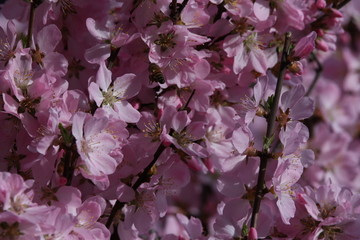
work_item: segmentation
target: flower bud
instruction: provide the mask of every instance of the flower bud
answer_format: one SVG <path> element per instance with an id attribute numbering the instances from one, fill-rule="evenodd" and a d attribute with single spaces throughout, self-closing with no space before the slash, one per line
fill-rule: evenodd
<path id="1" fill-rule="evenodd" d="M 329 49 L 329 47 L 327 43 L 323 40 L 317 40 L 316 43 L 316 48 L 325 52 L 327 52 Z"/>
<path id="2" fill-rule="evenodd" d="M 315 47 L 315 40 L 317 37 L 317 35 L 315 31 L 312 31 L 311 33 L 304 37 L 299 40 L 294 49 L 294 56 L 300 59 L 307 57 L 314 49 Z"/>
<path id="3" fill-rule="evenodd" d="M 204 158 L 203 161 L 204 165 L 206 166 L 210 173 L 215 173 L 214 165 L 213 164 L 209 158 Z"/>
<path id="4" fill-rule="evenodd" d="M 317 29 L 316 32 L 318 37 L 323 37 L 325 34 L 324 30 L 322 29 Z"/>
<path id="5" fill-rule="evenodd" d="M 326 7 L 326 1 L 324 0 L 317 0 L 315 4 L 318 9 L 322 9 Z"/>
<path id="6" fill-rule="evenodd" d="M 258 239 L 258 235 L 256 229 L 252 227 L 252 229 L 251 227 L 248 235 L 248 239 L 251 240 L 256 240 Z"/>
<path id="7" fill-rule="evenodd" d="M 329 11 L 331 11 L 331 17 L 338 18 L 344 17 L 343 16 L 343 14 L 338 10 L 333 8 Z"/>

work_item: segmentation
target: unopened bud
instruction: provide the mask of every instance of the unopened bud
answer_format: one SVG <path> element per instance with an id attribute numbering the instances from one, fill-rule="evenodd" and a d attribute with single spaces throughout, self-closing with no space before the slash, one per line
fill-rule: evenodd
<path id="1" fill-rule="evenodd" d="M 291 79 L 291 75 L 289 73 L 285 73 L 284 78 L 284 80 L 290 80 Z"/>
<path id="2" fill-rule="evenodd" d="M 316 32 L 318 37 L 323 37 L 325 34 L 324 30 L 322 29 L 317 29 Z"/>
<path id="3" fill-rule="evenodd" d="M 206 166 L 210 173 L 215 173 L 214 167 L 211 160 L 209 158 L 205 158 L 204 160 L 203 158 L 203 162 L 205 166 Z"/>
<path id="4" fill-rule="evenodd" d="M 67 182 L 67 179 L 64 177 L 60 177 L 59 180 L 59 185 L 61 186 L 65 186 Z"/>
<path id="5" fill-rule="evenodd" d="M 248 238 L 250 240 L 256 240 L 258 239 L 258 235 L 256 229 L 252 227 L 252 229 L 251 227 L 249 231 Z"/>
<path id="6" fill-rule="evenodd" d="M 201 170 L 201 167 L 199 163 L 195 158 L 191 158 L 190 160 L 186 161 L 188 167 L 193 170 L 197 172 Z"/>
<path id="7" fill-rule="evenodd" d="M 298 59 L 296 60 L 304 58 L 310 55 L 310 53 L 314 50 L 315 46 L 315 41 L 317 37 L 317 35 L 315 31 L 313 31 L 304 37 L 299 40 L 294 49 L 294 57 L 295 57 Z"/>
<path id="8" fill-rule="evenodd" d="M 166 140 L 165 139 L 162 143 L 162 145 L 164 145 L 166 147 L 170 147 L 172 143 L 170 141 Z"/>
<path id="9" fill-rule="evenodd" d="M 326 1 L 324 0 L 317 0 L 315 4 L 317 5 L 315 6 L 319 9 L 322 9 L 326 7 Z"/>
<path id="10" fill-rule="evenodd" d="M 331 17 L 338 18 L 344 17 L 343 16 L 343 14 L 338 10 L 333 8 L 329 11 L 331 11 Z"/>
<path id="11" fill-rule="evenodd" d="M 316 43 L 316 48 L 322 51 L 326 52 L 330 49 L 329 48 L 328 44 L 324 41 L 320 39 L 321 40 L 317 40 Z"/>
<path id="12" fill-rule="evenodd" d="M 134 108 L 138 110 L 140 107 L 140 103 L 138 102 L 133 102 L 132 105 Z"/>

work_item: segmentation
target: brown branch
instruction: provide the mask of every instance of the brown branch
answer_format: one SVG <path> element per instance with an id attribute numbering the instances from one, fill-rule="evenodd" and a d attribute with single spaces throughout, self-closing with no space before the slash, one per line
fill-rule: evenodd
<path id="1" fill-rule="evenodd" d="M 335 5 L 334 8 L 339 9 L 340 9 L 349 3 L 351 0 L 345 0 L 337 4 L 336 3 L 336 7 Z"/>
<path id="2" fill-rule="evenodd" d="M 191 94 L 187 101 L 183 107 L 179 109 L 179 111 L 184 110 L 188 111 L 187 110 L 188 106 L 195 93 L 196 90 L 194 90 L 196 89 L 192 90 Z"/>
<path id="3" fill-rule="evenodd" d="M 112 48 L 111 50 L 110 57 L 106 60 L 108 61 L 107 63 L 107 67 L 110 71 L 112 69 L 116 61 L 118 54 L 120 50 L 120 48 Z"/>
<path id="4" fill-rule="evenodd" d="M 257 218 L 260 208 L 260 206 L 264 191 L 265 187 L 265 177 L 267 164 L 269 157 L 269 141 L 271 142 L 273 135 L 275 124 L 276 115 L 282 88 L 283 81 L 286 70 L 289 63 L 288 59 L 288 53 L 290 45 L 290 40 L 291 34 L 286 32 L 284 47 L 282 54 L 280 65 L 280 71 L 278 76 L 274 99 L 273 103 L 271 107 L 271 111 L 269 116 L 267 120 L 267 128 L 266 135 L 264 141 L 262 153 L 260 157 L 260 162 L 259 171 L 256 189 L 256 193 L 252 211 L 251 222 L 250 227 L 255 227 L 256 225 Z"/>
<path id="5" fill-rule="evenodd" d="M 166 147 L 162 142 L 157 149 L 154 155 L 153 159 L 139 176 L 135 183 L 133 184 L 132 189 L 136 192 L 138 188 L 142 183 L 150 181 L 149 180 L 149 173 L 159 158 L 160 156 L 166 148 Z M 114 205 L 111 211 L 108 219 L 105 225 L 109 229 L 114 220 L 115 216 L 119 213 L 126 203 L 125 202 L 121 202 L 117 200 Z M 188 100 L 184 106 L 186 106 L 187 107 L 195 92 L 195 90 L 193 90 Z M 173 129 L 170 129 L 169 134 L 171 135 L 174 131 Z M 179 111 L 183 110 L 180 107 Z"/>
<path id="6" fill-rule="evenodd" d="M 32 38 L 33 27 L 35 11 L 36 6 L 34 1 L 32 1 L 30 7 L 29 20 L 28 24 L 28 28 L 27 37 L 24 46 L 24 48 L 29 48 L 31 46 Z"/>
<path id="7" fill-rule="evenodd" d="M 312 58 L 315 62 L 317 66 L 316 66 L 315 70 L 315 74 L 314 78 L 305 95 L 305 96 L 309 96 L 313 90 L 318 81 L 323 70 L 322 64 L 320 63 L 318 59 L 314 53 L 312 53 L 311 56 Z"/>
<path id="8" fill-rule="evenodd" d="M 154 155 L 153 159 L 139 176 L 139 177 L 132 187 L 133 190 L 136 191 L 140 185 L 148 180 L 148 174 L 162 153 L 166 148 L 163 144 L 164 143 L 161 143 Z M 114 219 L 114 218 L 123 207 L 124 207 L 125 203 L 126 202 L 121 202 L 117 200 L 111 211 L 110 215 L 106 223 L 106 227 L 109 228 L 111 225 Z"/>

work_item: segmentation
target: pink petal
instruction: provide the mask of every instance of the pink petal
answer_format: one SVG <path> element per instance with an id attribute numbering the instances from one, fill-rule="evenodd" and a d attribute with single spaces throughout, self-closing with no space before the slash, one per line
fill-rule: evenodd
<path id="1" fill-rule="evenodd" d="M 96 103 L 98 107 L 100 107 L 104 99 L 102 92 L 101 92 L 99 87 L 96 83 L 92 82 L 91 82 L 88 89 L 90 97 L 90 99 L 94 100 Z"/>
<path id="2" fill-rule="evenodd" d="M 252 49 L 250 52 L 250 61 L 253 67 L 256 71 L 265 75 L 266 74 L 267 66 L 267 60 L 262 50 L 258 49 Z"/>
<path id="3" fill-rule="evenodd" d="M 248 63 L 250 57 L 249 56 L 242 42 L 237 48 L 236 53 L 234 60 L 233 71 L 237 74 L 241 72 L 245 67 Z"/>
<path id="4" fill-rule="evenodd" d="M 90 139 L 95 135 L 101 132 L 106 126 L 108 122 L 108 119 L 106 118 L 100 118 L 100 119 L 92 117 L 93 118 L 88 119 L 85 124 L 84 127 L 84 135 L 85 139 Z"/>
<path id="5" fill-rule="evenodd" d="M 91 18 L 87 18 L 86 20 L 86 24 L 87 28 L 91 35 L 95 37 L 97 39 L 101 41 L 105 40 L 109 40 L 110 38 L 110 32 L 106 30 L 100 30 L 97 25 L 95 20 Z"/>
<path id="6" fill-rule="evenodd" d="M 45 52 L 43 53 L 48 53 L 53 52 L 53 51 L 61 40 L 62 39 L 62 35 L 59 29 L 58 29 L 56 25 L 52 24 L 46 26 L 40 31 L 39 31 L 36 37 L 37 41 L 37 43 L 39 46 L 41 51 Z"/>
<path id="7" fill-rule="evenodd" d="M 86 60 L 90 63 L 95 64 L 99 64 L 104 61 L 110 57 L 110 45 L 108 44 L 98 44 L 88 49 L 87 49 L 84 56 Z"/>
<path id="8" fill-rule="evenodd" d="M 115 95 L 121 98 L 125 98 L 128 99 L 134 96 L 139 93 L 141 86 L 141 82 L 137 80 L 140 80 L 138 79 L 133 79 L 137 76 L 135 74 L 129 73 L 117 78 L 114 82 L 114 89 Z"/>
<path id="9" fill-rule="evenodd" d="M 100 66 L 96 75 L 96 83 L 100 86 L 101 90 L 106 91 L 107 91 L 111 83 L 112 79 L 112 75 L 111 71 L 107 68 L 105 63 L 103 60 L 101 63 L 100 61 Z"/>
<path id="10" fill-rule="evenodd" d="M 79 112 L 75 114 L 73 118 L 72 131 L 73 136 L 78 140 L 84 139 L 83 138 L 83 128 L 86 116 L 87 116 L 87 114 L 83 112 Z"/>
<path id="11" fill-rule="evenodd" d="M 282 196 L 278 196 L 279 198 L 276 204 L 278 204 L 277 205 L 279 209 L 282 221 L 286 224 L 290 224 L 290 222 L 289 220 L 294 217 L 296 209 L 295 204 L 293 199 L 290 195 L 284 194 L 280 195 Z"/>
<path id="12" fill-rule="evenodd" d="M 141 115 L 130 103 L 125 100 L 121 101 L 119 101 L 114 104 L 114 110 L 119 114 L 119 118 L 125 122 L 132 123 L 136 123 L 140 119 Z"/>
<path id="13" fill-rule="evenodd" d="M 267 20 L 270 14 L 269 2 L 265 0 L 258 0 L 254 2 L 254 13 L 257 18 L 261 21 L 263 21 Z"/>

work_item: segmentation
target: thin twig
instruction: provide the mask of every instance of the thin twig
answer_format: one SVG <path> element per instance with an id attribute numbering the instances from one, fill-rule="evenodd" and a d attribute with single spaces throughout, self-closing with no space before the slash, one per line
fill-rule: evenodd
<path id="1" fill-rule="evenodd" d="M 326 14 L 324 14 L 322 15 L 311 24 L 313 26 L 317 26 L 320 24 L 320 27 L 321 25 L 320 23 L 323 23 L 323 21 L 328 15 Z M 341 2 L 342 3 L 336 4 L 332 7 L 339 10 L 343 7 L 348 4 L 351 0 L 345 0 Z"/>
<path id="2" fill-rule="evenodd" d="M 139 176 L 139 177 L 132 187 L 133 191 L 137 191 L 138 187 L 143 183 L 149 181 L 149 173 L 159 158 L 160 156 L 166 148 L 162 141 L 162 143 L 159 146 L 154 155 L 153 159 Z M 117 200 L 114 205 L 112 209 L 108 219 L 105 225 L 108 229 L 110 227 L 114 219 L 114 218 L 118 213 L 124 206 L 126 202 L 121 202 Z M 195 93 L 195 90 L 193 90 L 186 104 L 185 103 L 186 108 Z M 170 128 L 169 134 L 171 135 L 172 134 L 174 130 Z M 180 107 L 179 111 L 183 110 Z"/>
<path id="3" fill-rule="evenodd" d="M 120 50 L 120 48 L 115 48 L 111 50 L 110 57 L 106 60 L 108 61 L 107 66 L 107 67 L 109 70 L 113 68 L 114 65 L 117 58 L 118 54 Z"/>
<path id="4" fill-rule="evenodd" d="M 179 14 L 180 14 L 187 4 L 189 0 L 184 0 L 181 4 L 179 10 Z"/>
<path id="5" fill-rule="evenodd" d="M 183 107 L 178 110 L 182 111 L 180 110 L 186 110 L 187 109 L 190 102 L 194 95 L 196 90 L 194 89 L 193 89 L 190 96 L 187 101 Z"/>
<path id="6" fill-rule="evenodd" d="M 290 40 L 291 34 L 286 32 L 284 47 L 282 54 L 280 65 L 280 71 L 278 76 L 274 99 L 271 109 L 270 115 L 267 121 L 267 129 L 265 138 L 263 146 L 263 150 L 260 158 L 260 162 L 259 171 L 256 189 L 256 193 L 252 211 L 251 223 L 250 227 L 255 227 L 260 206 L 261 201 L 263 196 L 263 191 L 265 187 L 265 176 L 267 164 L 269 157 L 269 145 L 267 142 L 272 138 L 274 130 L 275 124 L 276 115 L 282 88 L 283 81 L 286 70 L 289 63 L 287 57 L 288 59 L 288 53 L 290 44 Z"/>
<path id="7" fill-rule="evenodd" d="M 336 9 L 340 9 L 349 3 L 351 0 L 345 0 L 341 2 L 335 6 Z"/>
<path id="8" fill-rule="evenodd" d="M 144 0 L 134 0 L 133 3 L 133 7 L 130 11 L 130 15 L 132 15 L 132 14 L 136 9 Z"/>
<path id="9" fill-rule="evenodd" d="M 166 148 L 162 143 L 161 143 L 154 155 L 153 159 L 144 170 L 140 175 L 139 177 L 132 187 L 132 188 L 135 192 L 140 185 L 148 180 L 148 174 L 162 153 Z M 123 207 L 124 207 L 125 203 L 117 200 L 115 204 L 112 209 L 108 219 L 106 223 L 106 227 L 109 228 L 111 225 L 114 219 L 114 218 Z"/>
<path id="10" fill-rule="evenodd" d="M 36 6 L 34 1 L 32 1 L 30 7 L 29 20 L 28 25 L 28 29 L 27 36 L 24 48 L 29 48 L 31 46 L 32 38 L 33 27 L 35 11 Z"/>
<path id="11" fill-rule="evenodd" d="M 174 19 L 176 19 L 177 9 L 177 0 L 172 0 L 171 5 L 171 11 L 170 16 Z"/>
<path id="12" fill-rule="evenodd" d="M 213 20 L 213 24 L 214 23 L 218 20 L 221 19 L 222 13 L 225 12 L 226 12 L 226 8 L 224 6 L 224 2 L 220 3 L 217 7 L 218 7 L 218 10 Z"/>
<path id="13" fill-rule="evenodd" d="M 314 53 L 311 54 L 312 59 L 316 62 L 315 74 L 314 78 L 305 95 L 305 96 L 309 96 L 313 90 L 318 81 L 323 70 L 322 64 L 320 62 Z"/>

